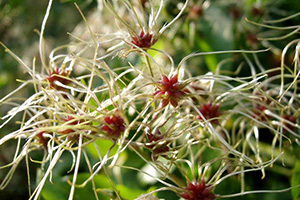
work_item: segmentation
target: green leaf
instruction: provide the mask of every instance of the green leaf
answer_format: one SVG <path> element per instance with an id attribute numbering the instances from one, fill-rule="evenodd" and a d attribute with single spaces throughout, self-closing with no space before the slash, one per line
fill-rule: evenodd
<path id="1" fill-rule="evenodd" d="M 127 187 L 124 185 L 117 185 L 116 188 L 122 198 L 129 199 L 135 199 L 142 194 L 146 192 L 137 188 L 134 188 L 130 187 L 132 188 Z"/>
<path id="2" fill-rule="evenodd" d="M 11 78 L 10 74 L 5 72 L 2 72 L 0 75 L 0 87 L 3 86 L 7 85 L 9 82 L 9 81 Z"/>
<path id="3" fill-rule="evenodd" d="M 300 184 L 300 160 L 297 160 L 296 164 L 294 168 L 292 176 L 291 185 L 292 187 L 297 186 L 299 186 Z M 293 188 L 291 192 L 292 192 L 293 199 L 296 200 L 300 200 L 300 187 L 295 187 L 297 188 Z"/>
<path id="4" fill-rule="evenodd" d="M 53 183 L 50 183 L 48 180 L 45 184 L 41 194 L 42 194 L 42 199 L 47 200 L 54 200 L 52 199 L 59 200 L 64 200 L 68 198 L 70 187 L 67 183 L 65 179 L 63 177 L 57 178 L 58 177 L 54 178 Z"/>
<path id="5" fill-rule="evenodd" d="M 114 143 L 110 140 L 97 140 L 95 142 L 98 147 L 100 151 L 101 156 L 103 157 L 108 151 L 112 146 L 113 144 Z M 96 158 L 99 158 L 97 150 L 93 143 L 92 143 L 88 145 L 87 146 L 87 150 L 90 154 L 91 155 Z M 111 150 L 110 155 L 114 155 L 117 151 L 118 146 L 117 145 Z"/>
<path id="6" fill-rule="evenodd" d="M 210 71 L 215 72 L 217 68 L 218 62 L 216 55 L 206 55 L 204 58 L 205 62 L 208 67 Z M 195 37 L 195 40 L 198 47 L 201 51 L 202 52 L 209 52 L 213 51 L 213 50 L 209 44 L 204 40 L 199 39 L 199 37 Z"/>

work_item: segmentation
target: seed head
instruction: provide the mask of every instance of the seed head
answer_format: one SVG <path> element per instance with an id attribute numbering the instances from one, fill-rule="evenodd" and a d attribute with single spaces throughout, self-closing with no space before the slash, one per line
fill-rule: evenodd
<path id="1" fill-rule="evenodd" d="M 71 116 L 66 116 L 68 117 L 62 120 L 66 122 L 67 122 L 68 125 L 77 125 L 83 122 L 83 120 L 74 120 L 75 118 Z M 71 128 L 68 128 L 70 129 L 66 129 L 59 132 L 62 134 L 68 134 L 74 132 L 75 132 L 75 130 Z"/>
<path id="2" fill-rule="evenodd" d="M 126 127 L 124 126 L 124 122 L 123 118 L 117 115 L 111 115 L 113 116 L 108 116 L 104 118 L 105 123 L 107 123 L 102 126 L 101 130 L 105 131 L 109 137 L 116 138 L 120 137 L 120 135 L 124 132 Z"/>
<path id="3" fill-rule="evenodd" d="M 177 107 L 178 105 L 179 100 L 181 100 L 186 94 L 186 92 L 182 83 L 178 82 L 178 76 L 177 74 L 173 76 L 172 75 L 169 79 L 167 76 L 163 75 L 161 81 L 159 81 L 157 86 L 158 88 L 158 90 L 153 94 L 155 98 L 160 99 L 162 100 L 161 105 L 161 107 L 165 107 L 166 106 L 170 103 L 173 107 Z"/>
<path id="4" fill-rule="evenodd" d="M 162 133 L 158 130 L 156 130 L 154 134 L 152 133 L 148 133 L 147 136 L 148 143 L 145 144 L 145 146 L 151 150 L 154 156 L 154 158 L 156 158 L 158 154 L 164 153 L 168 151 L 169 151 L 168 143 L 166 142 L 162 144 L 158 144 L 158 142 L 163 140 L 164 138 L 165 140 L 165 136 L 161 134 Z"/>
<path id="5" fill-rule="evenodd" d="M 201 108 L 199 110 L 206 120 L 210 120 L 210 122 L 213 124 L 219 124 L 219 122 L 217 118 L 217 116 L 218 118 L 221 114 L 220 110 L 219 112 L 220 104 L 212 104 L 211 102 L 207 104 L 203 104 Z M 199 114 L 198 119 L 203 120 L 203 119 Z M 209 119 L 213 119 L 211 120 Z"/>
<path id="6" fill-rule="evenodd" d="M 259 46 L 259 41 L 256 34 L 254 33 L 246 33 L 246 41 L 247 45 L 248 45 L 254 49 L 257 49 Z"/>
<path id="7" fill-rule="evenodd" d="M 56 82 L 59 82 L 63 84 L 64 85 L 68 85 L 71 81 L 64 77 L 69 77 L 69 75 L 70 73 L 65 71 L 60 68 L 55 68 L 55 69 L 50 71 L 49 74 L 49 75 L 46 79 L 49 83 L 51 88 L 53 88 L 59 90 L 64 90 L 64 88 L 60 86 L 58 86 Z"/>
<path id="8" fill-rule="evenodd" d="M 45 149 L 47 149 L 48 145 L 49 138 L 46 138 L 44 135 L 44 133 L 47 133 L 44 131 L 40 132 L 36 135 L 36 136 L 39 143 L 42 144 Z"/>
<path id="9" fill-rule="evenodd" d="M 265 121 L 267 121 L 270 117 L 266 115 L 264 111 L 267 109 L 265 105 L 257 104 L 255 104 L 254 113 L 255 115 L 253 117 L 258 120 Z"/>
<path id="10" fill-rule="evenodd" d="M 204 179 L 200 180 L 202 181 L 191 183 L 193 182 L 188 183 L 188 187 L 184 188 L 185 190 L 185 192 L 181 193 L 180 196 L 186 200 L 213 200 L 216 198 L 215 195 L 211 191 L 213 188 L 209 185 L 206 184 Z"/>
<path id="11" fill-rule="evenodd" d="M 146 32 L 145 32 L 142 30 L 138 36 L 136 35 L 132 36 L 132 40 L 131 43 L 141 48 L 146 49 L 150 48 L 151 46 L 155 44 L 157 40 L 152 33 Z"/>
<path id="12" fill-rule="evenodd" d="M 243 13 L 242 12 L 241 8 L 235 6 L 231 6 L 229 9 L 229 13 L 234 20 L 239 20 L 241 17 Z"/>
<path id="13" fill-rule="evenodd" d="M 254 5 L 251 9 L 251 12 L 253 16 L 262 16 L 264 11 L 261 7 L 257 6 Z"/>
<path id="14" fill-rule="evenodd" d="M 71 134 L 67 138 L 69 141 L 78 141 L 79 137 L 79 134 L 72 134 L 76 132 L 76 128 L 67 128 L 69 129 L 64 129 L 58 132 L 65 135 Z M 62 120 L 65 121 L 68 126 L 73 125 L 78 125 L 84 122 L 86 120 L 79 119 L 81 120 L 75 120 L 75 118 L 71 116 L 66 116 L 68 117 Z"/>

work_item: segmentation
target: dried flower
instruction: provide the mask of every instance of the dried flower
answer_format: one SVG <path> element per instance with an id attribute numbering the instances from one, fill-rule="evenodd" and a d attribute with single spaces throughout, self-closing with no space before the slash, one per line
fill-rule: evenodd
<path id="1" fill-rule="evenodd" d="M 166 106 L 170 103 L 173 107 L 177 107 L 178 105 L 179 100 L 180 100 L 186 95 L 186 91 L 184 89 L 185 86 L 182 83 L 178 82 L 178 76 L 176 73 L 173 77 L 172 75 L 169 79 L 167 76 L 163 75 L 161 81 L 159 81 L 157 87 L 158 87 L 158 91 L 157 91 L 153 94 L 155 98 L 160 99 L 162 100 L 161 105 L 161 107 L 165 107 Z"/>
<path id="2" fill-rule="evenodd" d="M 212 200 L 216 198 L 215 194 L 214 194 L 210 191 L 214 188 L 209 185 L 206 184 L 204 179 L 201 179 L 201 181 L 192 183 L 193 182 L 188 183 L 188 187 L 184 188 L 185 190 L 185 192 L 181 193 L 180 196 L 184 198 L 186 200 Z"/>
<path id="3" fill-rule="evenodd" d="M 210 102 L 211 103 L 206 104 L 203 104 L 201 108 L 199 110 L 203 116 L 206 120 L 210 120 L 210 122 L 213 124 L 219 124 L 219 120 L 217 119 L 221 114 L 220 110 L 219 112 L 220 104 L 214 104 Z M 198 116 L 199 119 L 202 120 L 203 120 L 202 116 Z M 211 120 L 209 119 L 213 119 Z"/>
<path id="4" fill-rule="evenodd" d="M 71 116 L 67 116 L 67 118 L 62 120 L 66 122 L 67 122 L 68 125 L 77 125 L 83 122 L 82 120 L 75 120 L 75 118 Z M 68 134 L 74 132 L 75 132 L 75 130 L 71 128 L 67 128 L 69 129 L 65 129 L 59 132 L 62 134 Z"/>
<path id="5" fill-rule="evenodd" d="M 40 132 L 36 135 L 38 142 L 42 145 L 43 145 L 44 148 L 47 149 L 48 145 L 49 138 L 48 138 L 43 135 L 47 132 L 43 131 L 41 132 Z"/>
<path id="6" fill-rule="evenodd" d="M 157 39 L 157 38 L 154 37 L 152 33 L 146 32 L 143 31 L 143 29 L 137 37 L 137 35 L 133 35 L 132 38 L 132 42 L 131 40 L 132 44 L 133 44 L 141 48 L 146 49 L 150 48 L 150 47 L 156 43 Z"/>
<path id="7" fill-rule="evenodd" d="M 106 117 L 105 116 L 104 120 L 106 123 L 106 124 L 102 126 L 101 130 L 105 131 L 109 137 L 116 138 L 120 137 L 120 135 L 124 132 L 126 127 L 124 126 L 124 122 L 123 118 L 117 115 L 114 115 Z"/>
<path id="8" fill-rule="evenodd" d="M 76 130 L 80 129 L 79 127 L 75 129 L 75 126 L 74 128 L 70 128 L 64 129 L 61 131 L 59 131 L 59 133 L 67 135 L 67 134 L 71 134 L 72 135 L 68 136 L 68 140 L 71 141 L 77 141 L 79 137 L 79 134 L 72 134 L 76 132 Z M 76 126 L 74 125 L 79 125 L 85 122 L 85 120 L 81 119 L 80 120 L 76 120 L 75 118 L 71 116 L 67 116 L 67 118 L 62 120 L 66 122 L 68 126 L 72 125 Z M 85 130 L 83 131 L 87 131 L 89 130 Z"/>
<path id="9" fill-rule="evenodd" d="M 161 134 L 161 132 L 157 129 L 154 134 L 152 133 L 148 133 L 147 136 L 148 143 L 145 144 L 145 146 L 151 150 L 155 159 L 156 157 L 157 159 L 157 155 L 160 154 L 164 153 L 168 151 L 169 151 L 168 142 L 165 141 L 165 136 Z M 163 141 L 165 142 L 160 143 L 158 142 Z"/>
<path id="10" fill-rule="evenodd" d="M 50 88 L 53 88 L 59 90 L 64 90 L 64 88 L 58 85 L 57 86 L 57 82 L 59 82 L 64 85 L 66 85 L 70 84 L 71 81 L 64 77 L 68 77 L 70 73 L 69 71 L 64 71 L 63 69 L 59 68 L 55 68 L 55 69 L 49 72 L 49 77 L 46 78 L 46 79 L 49 83 L 50 84 Z"/>

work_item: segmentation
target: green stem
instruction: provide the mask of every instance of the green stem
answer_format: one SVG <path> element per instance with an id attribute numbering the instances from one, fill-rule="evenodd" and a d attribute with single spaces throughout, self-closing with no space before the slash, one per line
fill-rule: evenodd
<path id="1" fill-rule="evenodd" d="M 146 64 L 150 72 L 150 74 L 153 78 L 154 76 L 151 66 L 149 58 L 145 53 L 144 55 L 146 62 Z"/>

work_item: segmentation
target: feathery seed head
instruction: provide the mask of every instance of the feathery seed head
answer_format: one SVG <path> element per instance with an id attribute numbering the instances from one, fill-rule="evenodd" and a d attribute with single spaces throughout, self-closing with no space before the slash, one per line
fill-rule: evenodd
<path id="1" fill-rule="evenodd" d="M 119 138 L 121 134 L 125 131 L 126 127 L 125 127 L 123 118 L 119 116 L 114 114 L 115 115 L 108 116 L 104 118 L 105 123 L 102 127 L 101 130 L 106 132 L 108 137 L 115 139 Z"/>
<path id="2" fill-rule="evenodd" d="M 203 104 L 201 108 L 199 110 L 205 119 L 210 121 L 213 124 L 219 124 L 219 120 L 217 119 L 221 114 L 220 110 L 219 112 L 220 106 L 220 104 L 214 104 L 210 102 L 211 103 L 205 104 Z M 198 119 L 202 120 L 204 119 L 200 116 L 198 116 Z"/>
<path id="3" fill-rule="evenodd" d="M 141 48 L 146 49 L 150 48 L 150 47 L 156 43 L 157 39 L 152 33 L 148 32 L 144 32 L 144 30 L 142 30 L 138 36 L 133 34 L 131 43 Z"/>
<path id="4" fill-rule="evenodd" d="M 43 135 L 47 132 L 43 131 L 41 132 L 40 132 L 36 135 L 38 142 L 42 145 L 43 145 L 44 148 L 47 149 L 48 145 L 49 138 L 48 138 Z"/>
<path id="5" fill-rule="evenodd" d="M 70 73 L 70 71 L 64 71 L 63 69 L 59 68 L 55 68 L 49 72 L 49 76 L 45 79 L 49 82 L 50 88 L 51 88 L 59 90 L 64 90 L 64 88 L 60 86 L 58 86 L 56 82 L 59 82 L 63 84 L 63 85 L 67 85 L 70 84 L 71 81 L 64 77 L 69 77 Z"/>
<path id="6" fill-rule="evenodd" d="M 158 129 L 154 132 L 156 133 L 147 133 L 147 138 L 148 142 L 144 145 L 152 151 L 154 159 L 155 158 L 157 158 L 158 154 L 164 153 L 168 151 L 169 151 L 168 142 L 165 142 L 161 144 L 159 144 L 159 141 L 163 141 L 165 139 L 165 135 L 162 135 L 160 131 Z"/>
<path id="7" fill-rule="evenodd" d="M 211 190 L 213 189 L 211 186 L 206 184 L 204 179 L 202 179 L 198 182 L 189 182 L 187 187 L 185 188 L 185 192 L 181 193 L 180 196 L 186 200 L 213 200 L 216 198 L 215 194 L 213 194 Z"/>
<path id="8" fill-rule="evenodd" d="M 170 103 L 173 107 L 177 107 L 178 106 L 178 102 L 186 95 L 186 89 L 185 91 L 184 86 L 182 83 L 178 82 L 178 75 L 176 74 L 168 78 L 168 77 L 164 75 L 162 76 L 162 80 L 158 82 L 157 87 L 158 90 L 153 94 L 155 98 L 163 100 L 161 102 L 161 107 L 165 107 L 166 106 Z"/>

